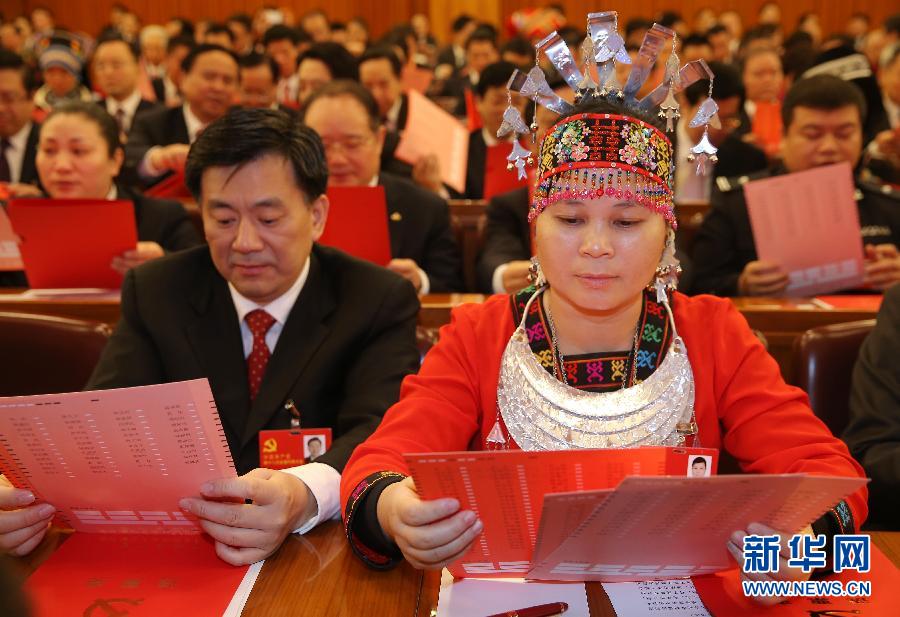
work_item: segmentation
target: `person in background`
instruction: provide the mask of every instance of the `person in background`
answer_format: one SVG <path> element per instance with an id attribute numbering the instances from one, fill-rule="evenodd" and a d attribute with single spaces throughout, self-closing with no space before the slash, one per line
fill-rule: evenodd
<path id="1" fill-rule="evenodd" d="M 782 134 L 782 128 L 778 118 L 780 106 L 780 98 L 784 84 L 784 75 L 780 56 L 774 48 L 765 47 L 749 50 L 743 57 L 741 71 L 746 94 L 744 109 L 757 144 L 765 151 L 770 158 L 777 154 Z M 757 117 L 757 112 L 760 107 L 764 107 L 766 111 Z"/>
<path id="2" fill-rule="evenodd" d="M 183 75 L 181 67 L 184 60 L 195 46 L 193 38 L 188 36 L 177 36 L 169 39 L 166 46 L 165 72 L 162 77 L 153 78 L 151 82 L 157 101 L 164 103 L 166 107 L 174 107 L 179 106 L 183 103 L 180 88 Z"/>
<path id="3" fill-rule="evenodd" d="M 228 17 L 226 23 L 227 27 L 231 30 L 233 38 L 233 49 L 238 56 L 242 57 L 254 51 L 254 42 L 252 28 L 252 19 L 247 13 L 235 13 Z"/>
<path id="4" fill-rule="evenodd" d="M 707 31 L 706 36 L 710 44 L 712 60 L 724 63 L 731 63 L 734 57 L 731 36 L 727 28 L 721 24 L 716 24 Z"/>
<path id="5" fill-rule="evenodd" d="M 112 260 L 110 267 L 123 275 L 130 269 L 169 253 L 199 245 L 201 241 L 185 209 L 179 202 L 148 198 L 116 181 L 124 159 L 124 154 L 116 121 L 97 104 L 84 102 L 69 102 L 58 106 L 46 119 L 41 127 L 36 164 L 46 196 L 53 199 L 122 199 L 132 201 L 138 238 L 137 246 Z M 1 280 L 3 286 L 28 287 L 27 280 L 23 272 L 6 272 Z"/>
<path id="6" fill-rule="evenodd" d="M 369 49 L 360 57 L 358 62 L 360 83 L 370 92 L 378 105 L 382 121 L 388 132 L 401 131 L 405 128 L 408 109 L 408 97 L 403 91 L 403 87 L 401 79 L 402 67 L 400 60 L 391 48 L 384 46 L 376 46 Z"/>
<path id="7" fill-rule="evenodd" d="M 298 94 L 296 99 L 302 108 L 310 96 L 323 85 L 332 81 L 343 79 L 359 81 L 359 71 L 356 59 L 341 45 L 330 41 L 315 43 L 300 55 L 297 60 Z"/>
<path id="8" fill-rule="evenodd" d="M 709 202 L 713 184 L 718 176 L 740 176 L 764 170 L 768 165 L 765 153 L 740 138 L 738 132 L 741 128 L 741 112 L 744 101 L 744 90 L 739 71 L 733 66 L 717 62 L 710 62 L 709 66 L 715 75 L 712 97 L 718 106 L 718 116 L 722 128 L 709 127 L 708 133 L 710 142 L 718 149 L 716 163 L 708 163 L 707 173 L 702 175 L 696 173 L 696 164 L 687 160 L 691 149 L 702 137 L 704 128 L 688 126 L 709 92 L 709 81 L 704 79 L 694 83 L 683 91 L 684 99 L 676 131 L 676 203 L 689 202 Z"/>
<path id="9" fill-rule="evenodd" d="M 508 93 L 506 87 L 510 77 L 516 69 L 515 65 L 501 61 L 486 66 L 481 73 L 475 92 L 476 105 L 483 124 L 481 128 L 477 129 L 470 134 L 467 161 L 466 183 L 464 199 L 481 199 L 484 195 L 486 166 L 488 149 L 502 142 L 496 135 L 503 120 L 504 113 L 509 104 Z M 514 133 L 501 138 L 511 144 L 515 137 Z M 523 111 L 525 99 L 519 97 L 519 112 Z"/>
<path id="10" fill-rule="evenodd" d="M 437 59 L 436 78 L 442 80 L 454 75 L 466 65 L 466 58 L 465 43 L 478 25 L 476 20 L 467 14 L 462 14 L 453 19 L 451 26 L 451 41 L 449 45 L 439 52 Z"/>
<path id="11" fill-rule="evenodd" d="M 535 64 L 535 50 L 528 40 L 521 37 L 515 37 L 510 39 L 501 47 L 500 52 L 501 61 L 515 65 L 519 69 L 527 72 Z"/>
<path id="12" fill-rule="evenodd" d="M 296 110 L 278 103 L 276 94 L 278 67 L 274 60 L 262 54 L 252 52 L 239 58 L 240 72 L 240 104 L 245 107 L 278 109 L 296 117 Z"/>
<path id="13" fill-rule="evenodd" d="M 40 126 L 32 120 L 34 108 L 33 97 L 36 86 L 33 73 L 20 56 L 7 50 L 0 50 L 0 181 L 13 196 L 25 196 L 39 194 L 39 181 L 35 161 Z"/>
<path id="14" fill-rule="evenodd" d="M 98 41 L 93 57 L 93 66 L 96 84 L 106 96 L 97 102 L 115 119 L 124 143 L 133 123 L 136 114 L 151 111 L 157 108 L 157 104 L 144 98 L 138 86 L 140 72 L 138 58 L 133 47 L 122 39 L 111 38 Z"/>
<path id="15" fill-rule="evenodd" d="M 0 48 L 19 54 L 23 53 L 24 49 L 25 39 L 18 25 L 13 22 L 0 23 Z"/>
<path id="16" fill-rule="evenodd" d="M 865 38 L 869 31 L 871 26 L 870 18 L 868 14 L 860 12 L 856 12 L 851 15 L 848 21 L 844 32 L 853 39 L 855 48 L 861 51 Z"/>
<path id="17" fill-rule="evenodd" d="M 444 200 L 407 180 L 382 171 L 380 165 L 385 129 L 380 123 L 377 105 L 369 92 L 356 82 L 344 80 L 327 84 L 313 94 L 304 109 L 303 121 L 319 135 L 324 143 L 329 172 L 328 186 L 384 186 L 386 200 L 392 259 L 387 267 L 411 282 L 419 294 L 453 292 L 461 289 L 459 252 L 450 226 L 448 206 Z"/>
<path id="18" fill-rule="evenodd" d="M 140 61 L 141 79 L 150 83 L 153 79 L 163 77 L 166 73 L 165 63 L 169 38 L 164 27 L 157 25 L 148 25 L 142 29 L 139 37 L 140 45 Z"/>
<path id="19" fill-rule="evenodd" d="M 681 63 L 685 64 L 692 61 L 702 59 L 709 63 L 713 58 L 713 53 L 710 41 L 707 36 L 698 34 L 693 34 L 684 38 L 681 42 L 681 52 L 679 56 Z"/>
<path id="20" fill-rule="evenodd" d="M 80 40 L 68 33 L 56 32 L 53 36 L 42 41 L 39 63 L 44 83 L 36 92 L 34 98 L 35 106 L 43 112 L 48 113 L 57 104 L 68 101 L 89 101 L 93 98 L 89 90 L 80 83 L 84 64 Z"/>
<path id="21" fill-rule="evenodd" d="M 783 294 L 789 282 L 788 274 L 778 264 L 758 260 L 742 185 L 749 180 L 801 171 L 845 161 L 856 170 L 862 151 L 862 122 L 865 115 L 865 100 L 856 85 L 831 75 L 818 75 L 797 81 L 786 95 L 782 109 L 785 134 L 782 150 L 783 164 L 753 175 L 734 179 L 720 178 L 712 198 L 712 207 L 706 215 L 693 243 L 693 260 L 695 267 L 694 293 L 709 293 L 725 296 L 777 296 Z M 880 186 L 856 179 L 857 203 L 865 261 L 864 285 L 873 290 L 883 290 L 900 281 L 900 196 L 895 192 L 884 192 Z"/>
<path id="22" fill-rule="evenodd" d="M 300 22 L 300 26 L 312 39 L 316 43 L 326 42 L 331 40 L 331 30 L 329 20 L 325 12 L 320 9 L 315 9 L 304 14 Z"/>
<path id="23" fill-rule="evenodd" d="M 183 169 L 189 148 L 201 130 L 224 115 L 232 105 L 238 93 L 239 70 L 236 57 L 231 51 L 216 45 L 202 44 L 193 49 L 185 58 L 182 65 L 183 76 L 181 86 L 185 103 L 179 107 L 161 109 L 139 115 L 133 126 L 126 149 L 126 170 L 128 179 L 139 179 L 148 185 L 153 184 L 169 174 Z"/>
<path id="24" fill-rule="evenodd" d="M 853 372 L 849 406 L 849 422 L 842 437 L 871 480 L 869 491 L 870 523 L 876 528 L 900 530 L 900 519 L 896 516 L 900 505 L 900 363 L 895 361 L 896 350 L 900 348 L 900 285 L 895 285 L 886 291 L 874 328 L 862 344 Z"/>
<path id="25" fill-rule="evenodd" d="M 231 29 L 223 23 L 215 22 L 210 22 L 206 28 L 199 42 L 203 44 L 207 44 L 218 45 L 229 50 L 234 50 L 234 44 L 235 40 L 234 35 Z"/>
<path id="26" fill-rule="evenodd" d="M 267 29 L 261 41 L 267 55 L 274 59 L 279 67 L 280 73 L 277 88 L 277 97 L 279 103 L 290 106 L 296 105 L 297 99 L 299 79 L 296 73 L 297 59 L 300 52 L 301 36 L 297 30 L 282 24 L 277 24 Z"/>
<path id="27" fill-rule="evenodd" d="M 481 73 L 489 64 L 499 61 L 499 52 L 497 46 L 495 33 L 483 27 L 479 27 L 470 35 L 465 44 L 465 51 L 466 63 L 456 76 L 450 78 L 445 82 L 442 95 L 457 98 L 454 114 L 461 117 L 466 115 L 466 92 L 475 90 Z"/>
<path id="28" fill-rule="evenodd" d="M 369 47 L 369 32 L 368 25 L 365 20 L 360 17 L 355 17 L 347 22 L 347 42 L 345 45 L 350 52 L 355 56 L 360 56 Z"/>

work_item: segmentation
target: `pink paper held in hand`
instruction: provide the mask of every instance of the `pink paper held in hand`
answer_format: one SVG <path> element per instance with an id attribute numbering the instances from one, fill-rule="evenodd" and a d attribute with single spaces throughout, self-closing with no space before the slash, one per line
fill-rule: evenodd
<path id="1" fill-rule="evenodd" d="M 779 264 L 789 278 L 786 294 L 808 296 L 854 287 L 862 283 L 864 274 L 860 226 L 850 165 L 846 162 L 750 182 L 744 186 L 749 217 L 759 260 Z"/>
<path id="2" fill-rule="evenodd" d="M 33 491 L 37 501 L 50 503 L 58 509 L 58 521 L 80 531 L 100 533 L 135 533 L 178 534 L 202 532 L 195 518 L 180 511 L 179 499 L 197 495 L 203 482 L 237 475 L 207 379 L 166 384 L 90 392 L 0 398 L 0 469 L 15 486 Z"/>
<path id="3" fill-rule="evenodd" d="M 469 135 L 465 127 L 450 114 L 418 92 L 408 92 L 409 108 L 406 127 L 402 134 L 395 153 L 398 159 L 414 165 L 422 157 L 432 154 L 436 156 L 439 162 L 442 181 L 452 188 L 460 192 L 465 190 Z"/>

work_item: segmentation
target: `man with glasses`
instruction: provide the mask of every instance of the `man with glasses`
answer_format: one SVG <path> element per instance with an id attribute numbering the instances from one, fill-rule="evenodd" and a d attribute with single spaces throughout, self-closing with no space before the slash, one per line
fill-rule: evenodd
<path id="1" fill-rule="evenodd" d="M 39 183 L 35 162 L 39 130 L 39 126 L 31 120 L 34 107 L 33 100 L 34 84 L 33 75 L 19 55 L 7 50 L 0 50 L 0 184 L 6 183 L 11 194 L 35 194 Z"/>
<path id="2" fill-rule="evenodd" d="M 745 94 L 739 72 L 733 66 L 717 62 L 710 62 L 710 67 L 715 75 L 712 97 L 719 107 L 718 115 L 722 128 L 709 127 L 709 141 L 718 148 L 717 154 L 718 162 L 710 166 L 706 175 L 696 174 L 696 164 L 687 160 L 691 149 L 703 136 L 703 127 L 690 127 L 689 123 L 708 96 L 710 82 L 702 79 L 684 90 L 685 103 L 677 129 L 676 202 L 709 202 L 714 178 L 740 176 L 763 170 L 767 167 L 767 160 L 763 151 L 739 138 L 738 134 L 742 128 L 741 117 Z"/>
<path id="3" fill-rule="evenodd" d="M 324 142 L 329 171 L 328 186 L 384 186 L 387 205 L 392 259 L 387 267 L 410 281 L 419 294 L 452 292 L 461 290 L 459 252 L 450 227 L 448 206 L 443 199 L 403 178 L 381 171 L 380 162 L 386 131 L 380 120 L 377 103 L 370 93 L 358 83 L 346 80 L 338 80 L 325 85 L 311 96 L 304 110 L 304 122 L 319 134 Z"/>

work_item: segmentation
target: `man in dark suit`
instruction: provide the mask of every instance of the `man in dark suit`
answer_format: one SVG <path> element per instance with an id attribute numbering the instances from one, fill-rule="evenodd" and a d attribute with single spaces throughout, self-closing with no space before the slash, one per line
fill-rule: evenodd
<path id="1" fill-rule="evenodd" d="M 784 133 L 782 144 L 783 165 L 754 175 L 737 178 L 719 178 L 710 207 L 693 243 L 693 261 L 696 266 L 693 293 L 711 293 L 724 296 L 749 295 L 779 296 L 787 289 L 789 277 L 780 264 L 758 260 L 742 184 L 749 180 L 807 170 L 815 167 L 845 162 L 856 168 L 862 152 L 862 119 L 866 103 L 856 85 L 829 75 L 818 75 L 795 82 L 787 94 L 782 106 Z M 866 259 L 864 285 L 873 289 L 884 289 L 900 281 L 900 198 L 898 194 L 856 179 L 856 201 Z"/>
<path id="2" fill-rule="evenodd" d="M 333 249 L 314 245 L 326 222 L 329 201 L 324 194 L 328 175 L 322 143 L 314 132 L 273 110 L 236 109 L 208 127 L 192 148 L 186 167 L 186 182 L 201 205 L 209 246 L 187 250 L 130 271 L 123 285 L 121 319 L 87 387 L 101 389 L 208 377 L 240 478 L 219 481 L 200 489 L 204 498 L 182 500 L 182 508 L 200 517 L 204 529 L 216 540 L 217 554 L 230 563 L 252 563 L 272 553 L 292 530 L 305 531 L 321 521 L 339 516 L 339 474 L 353 449 L 373 431 L 385 410 L 398 399 L 401 380 L 418 366 L 415 332 L 418 303 L 410 284 L 398 276 Z M 290 428 L 288 402 L 298 410 L 303 428 L 330 427 L 335 436 L 330 448 L 316 462 L 282 472 L 259 469 L 258 431 Z"/>
<path id="3" fill-rule="evenodd" d="M 232 52 L 217 45 L 203 44 L 193 49 L 185 58 L 182 64 L 183 75 L 180 87 L 185 101 L 181 107 L 159 109 L 145 113 L 137 118 L 132 128 L 126 150 L 124 177 L 127 181 L 138 181 L 147 186 L 154 184 L 169 174 L 183 169 L 190 145 L 196 140 L 198 134 L 210 123 L 222 117 L 231 106 L 237 93 L 239 76 L 237 59 Z"/>
<path id="4" fill-rule="evenodd" d="M 180 86 L 182 77 L 181 66 L 184 59 L 195 45 L 193 37 L 185 35 L 179 35 L 169 39 L 166 45 L 166 56 L 164 64 L 165 72 L 162 76 L 158 76 L 151 79 L 151 85 L 156 96 L 156 100 L 168 107 L 175 107 L 180 105 L 182 101 Z"/>
<path id="5" fill-rule="evenodd" d="M 767 159 L 763 151 L 742 140 L 735 132 L 741 127 L 741 113 L 745 97 L 744 88 L 739 71 L 731 65 L 711 61 L 710 68 L 715 75 L 712 96 L 717 105 L 721 128 L 709 127 L 708 137 L 711 143 L 718 148 L 716 163 L 709 163 L 706 175 L 696 174 L 697 163 L 687 160 L 691 149 L 702 137 L 704 128 L 688 126 L 708 96 L 709 80 L 699 80 L 684 90 L 685 103 L 676 131 L 676 185 L 675 194 L 676 202 L 709 202 L 713 183 L 717 177 L 747 175 L 767 168 Z"/>
<path id="6" fill-rule="evenodd" d="M 484 198 L 485 177 L 488 148 L 502 143 L 497 136 L 497 132 L 501 125 L 504 113 L 509 104 L 508 92 L 506 86 L 516 67 L 510 63 L 501 61 L 488 65 L 482 72 L 475 88 L 477 109 L 484 125 L 470 134 L 467 162 L 466 184 L 464 196 L 467 199 L 480 199 Z M 515 135 L 511 133 L 506 139 L 510 144 Z M 508 145 L 510 151 L 513 145 Z"/>
<path id="7" fill-rule="evenodd" d="M 120 38 L 109 38 L 99 40 L 93 56 L 93 67 L 98 87 L 107 97 L 98 102 L 117 122 L 121 138 L 125 141 L 137 114 L 157 109 L 159 105 L 143 98 L 138 88 L 139 70 L 139 62 L 137 54 L 132 46 Z"/>
<path id="8" fill-rule="evenodd" d="M 275 60 L 265 55 L 255 52 L 251 52 L 239 58 L 240 74 L 240 104 L 245 107 L 278 109 L 296 118 L 297 114 L 296 110 L 279 103 L 277 99 L 277 85 L 279 69 Z"/>
<path id="9" fill-rule="evenodd" d="M 450 226 L 448 205 L 440 197 L 402 178 L 380 171 L 380 160 L 385 134 L 379 120 L 377 104 L 369 92 L 357 83 L 346 80 L 339 80 L 326 85 L 312 95 L 304 109 L 304 121 L 321 136 L 325 144 L 329 170 L 329 186 L 385 186 L 392 254 L 388 268 L 410 280 L 420 294 L 457 291 L 461 289 L 459 252 Z"/>
<path id="10" fill-rule="evenodd" d="M 0 105 L 0 182 L 9 183 L 12 194 L 30 195 L 39 193 L 39 183 L 35 162 L 39 130 L 39 125 L 30 120 L 34 110 L 33 97 L 35 86 L 33 75 L 20 56 L 10 51 L 0 49 L 0 97 L 4 104 Z"/>

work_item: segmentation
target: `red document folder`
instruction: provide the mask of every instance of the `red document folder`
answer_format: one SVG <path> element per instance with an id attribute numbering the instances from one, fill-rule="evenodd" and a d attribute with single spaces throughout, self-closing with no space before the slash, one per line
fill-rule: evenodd
<path id="1" fill-rule="evenodd" d="M 14 199 L 9 202 L 8 213 L 13 229 L 21 240 L 20 249 L 29 283 L 32 288 L 102 288 L 115 289 L 121 286 L 122 276 L 111 268 L 112 258 L 136 247 L 138 239 L 133 204 L 127 200 L 90 200 Z"/>
<path id="2" fill-rule="evenodd" d="M 126 615 L 130 617 L 157 617 L 162 616 L 221 617 L 249 568 L 231 566 L 217 557 L 211 538 L 197 534 L 180 536 L 87 534 L 76 532 L 25 582 L 25 589 L 33 605 L 34 617 L 57 617 L 65 615 Z"/>
<path id="3" fill-rule="evenodd" d="M 328 189 L 327 194 L 330 204 L 325 229 L 318 243 L 338 248 L 356 257 L 384 266 L 390 261 L 391 255 L 387 208 L 384 187 L 333 187 Z"/>
<path id="4" fill-rule="evenodd" d="M 24 269 L 24 267 L 18 245 L 18 237 L 13 230 L 5 209 L 0 203 L 0 271 L 19 271 Z"/>
<path id="5" fill-rule="evenodd" d="M 514 190 L 527 184 L 527 179 L 519 180 L 517 170 L 507 170 L 507 158 L 512 150 L 513 144 L 505 142 L 487 148 L 483 199 L 490 200 L 493 196 Z"/>
<path id="6" fill-rule="evenodd" d="M 152 197 L 174 199 L 186 199 L 194 197 L 185 185 L 184 171 L 180 170 L 173 173 L 144 191 L 145 195 Z"/>
<path id="7" fill-rule="evenodd" d="M 466 555 L 448 568 L 456 578 L 473 577 L 485 578 L 520 577 L 530 570 L 533 551 L 538 538 L 544 496 L 549 493 L 609 489 L 617 486 L 622 479 L 631 475 L 687 475 L 692 460 L 698 456 L 707 457 L 707 468 L 714 474 L 719 451 L 713 449 L 645 447 L 632 449 L 600 450 L 574 450 L 543 452 L 506 451 L 498 452 L 466 452 L 405 455 L 419 494 L 426 500 L 448 497 L 459 499 L 462 508 L 475 511 L 484 524 L 484 532 Z"/>

